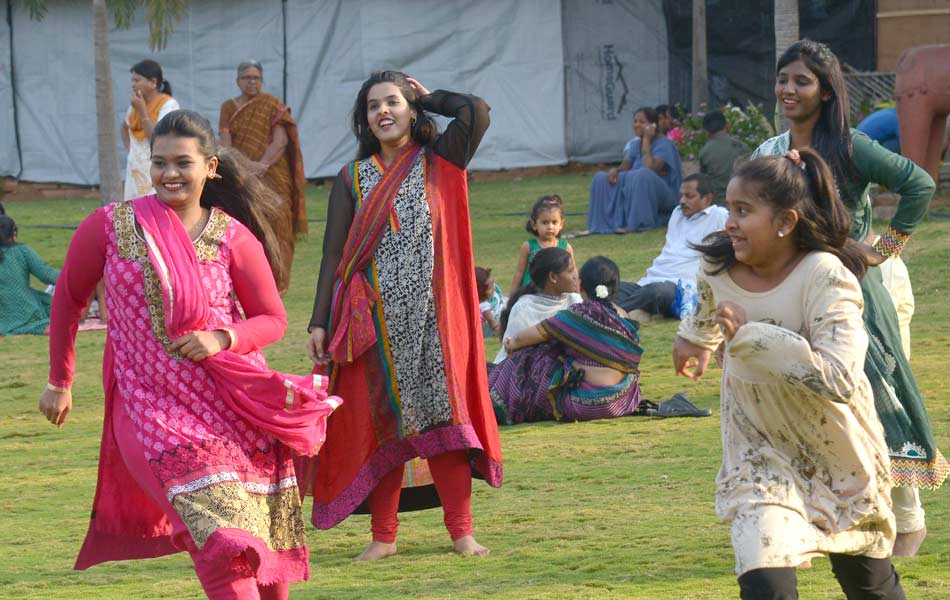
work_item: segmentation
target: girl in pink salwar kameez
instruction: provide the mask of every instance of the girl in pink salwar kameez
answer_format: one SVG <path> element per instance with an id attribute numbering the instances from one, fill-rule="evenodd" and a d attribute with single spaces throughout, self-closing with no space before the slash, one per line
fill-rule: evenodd
<path id="1" fill-rule="evenodd" d="M 202 587 L 210 598 L 287 598 L 289 583 L 309 578 L 309 561 L 292 459 L 295 453 L 312 456 L 323 443 L 326 418 L 341 401 L 326 395 L 322 378 L 270 372 L 259 349 L 282 337 L 287 321 L 271 268 L 281 260 L 267 220 L 279 203 L 228 149 L 216 149 L 209 123 L 195 113 L 175 110 L 156 125 L 152 141 L 152 178 L 157 194 L 100 208 L 81 224 L 71 243 L 53 303 L 50 337 L 50 378 L 39 409 L 60 427 L 71 407 L 75 333 L 80 314 L 98 279 L 105 278 L 110 319 L 104 355 L 103 380 L 106 403 L 98 482 L 91 523 L 75 568 L 82 569 L 104 561 L 156 557 L 184 550 L 189 552 Z"/>

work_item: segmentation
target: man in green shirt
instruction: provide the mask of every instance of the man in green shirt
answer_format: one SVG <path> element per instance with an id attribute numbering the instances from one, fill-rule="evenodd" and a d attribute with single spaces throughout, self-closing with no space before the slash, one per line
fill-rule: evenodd
<path id="1" fill-rule="evenodd" d="M 709 136 L 709 141 L 704 145 L 699 154 L 700 172 L 711 179 L 714 191 L 714 204 L 724 206 L 726 188 L 733 171 L 733 166 L 738 158 L 748 156 L 749 152 L 745 145 L 728 134 L 726 130 L 726 120 L 721 111 L 713 111 L 706 114 L 703 119 L 703 127 Z"/>

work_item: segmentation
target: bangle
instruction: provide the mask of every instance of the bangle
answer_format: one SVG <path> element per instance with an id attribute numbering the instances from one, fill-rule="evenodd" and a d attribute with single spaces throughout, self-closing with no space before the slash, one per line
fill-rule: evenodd
<path id="1" fill-rule="evenodd" d="M 52 391 L 59 393 L 65 393 L 70 391 L 70 387 L 63 387 L 52 385 L 51 383 L 47 383 L 46 388 L 47 390 Z"/>
<path id="2" fill-rule="evenodd" d="M 216 331 L 221 331 L 225 333 L 229 340 L 229 344 L 225 350 L 233 349 L 236 345 L 237 341 L 237 336 L 236 332 L 232 329 L 228 328 L 222 328 Z"/>
<path id="3" fill-rule="evenodd" d="M 897 230 L 892 227 L 888 227 L 888 229 L 884 232 L 873 246 L 882 256 L 887 257 L 895 256 L 900 254 L 909 239 L 911 235 Z"/>

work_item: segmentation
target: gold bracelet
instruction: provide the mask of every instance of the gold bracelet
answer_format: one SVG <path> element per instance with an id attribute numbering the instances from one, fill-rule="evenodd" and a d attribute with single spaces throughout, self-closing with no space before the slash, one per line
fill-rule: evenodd
<path id="1" fill-rule="evenodd" d="M 55 386 L 50 383 L 47 383 L 46 388 L 47 390 L 52 391 L 59 393 L 65 393 L 70 391 L 70 387 L 65 387 Z"/>

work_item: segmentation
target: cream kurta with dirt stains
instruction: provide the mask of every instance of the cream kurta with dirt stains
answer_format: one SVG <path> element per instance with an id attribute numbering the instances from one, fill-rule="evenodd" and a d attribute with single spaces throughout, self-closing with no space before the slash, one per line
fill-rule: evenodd
<path id="1" fill-rule="evenodd" d="M 726 345 L 721 386 L 721 425 L 723 460 L 717 479 L 717 514 L 731 524 L 738 576 L 753 569 L 796 566 L 814 555 L 829 553 L 858 554 L 876 558 L 889 557 L 895 534 L 894 518 L 891 510 L 889 460 L 881 426 L 875 414 L 871 389 L 863 369 L 868 342 L 862 319 L 863 298 L 858 281 L 832 254 L 821 252 L 808 253 L 782 283 L 768 292 L 756 293 L 743 290 L 725 272 L 715 276 L 705 275 L 711 265 L 703 263 L 698 282 L 699 304 L 694 314 L 680 324 L 678 335 L 712 350 L 724 339 L 712 317 L 718 302 L 731 301 L 745 308 L 748 321 Z"/>

